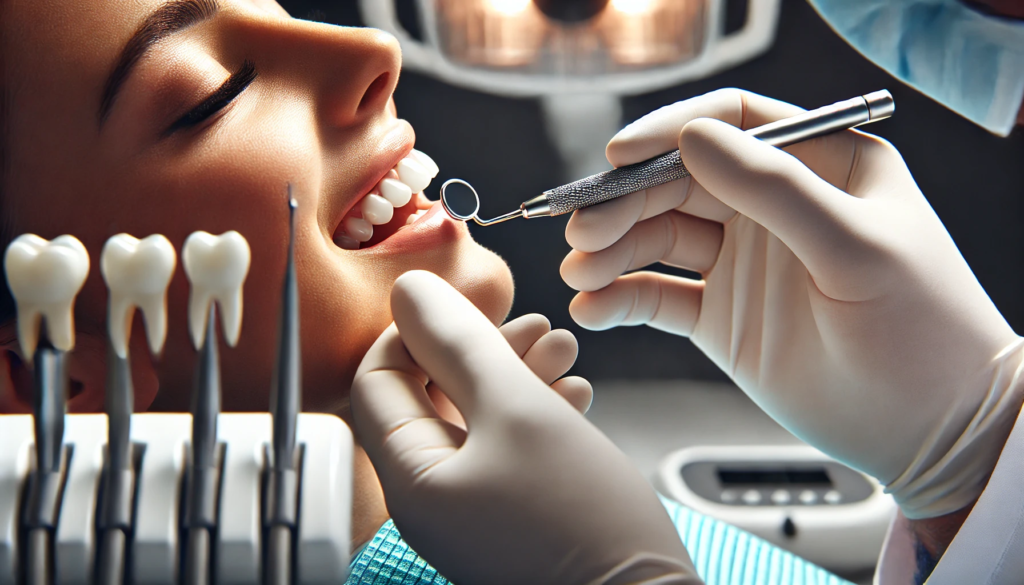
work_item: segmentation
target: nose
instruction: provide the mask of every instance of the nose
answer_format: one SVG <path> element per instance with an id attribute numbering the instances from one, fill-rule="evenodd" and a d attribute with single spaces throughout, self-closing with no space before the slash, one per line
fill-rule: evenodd
<path id="1" fill-rule="evenodd" d="M 259 67 L 266 70 L 261 61 L 265 62 L 283 77 L 292 77 L 292 88 L 306 87 L 310 89 L 321 121 L 326 125 L 341 128 L 356 125 L 387 110 L 398 79 L 401 65 L 401 52 L 398 42 L 392 35 L 376 29 L 338 26 L 293 19 L 269 19 L 262 21 L 258 35 L 258 50 L 265 58 L 256 60 Z"/>

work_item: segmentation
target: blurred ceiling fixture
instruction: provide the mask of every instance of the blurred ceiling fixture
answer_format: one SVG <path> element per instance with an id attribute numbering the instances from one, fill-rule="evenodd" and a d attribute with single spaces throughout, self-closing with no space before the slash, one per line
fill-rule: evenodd
<path id="1" fill-rule="evenodd" d="M 645 93 L 705 77 L 751 59 L 769 49 L 774 38 L 781 0 L 358 0 L 365 23 L 395 35 L 402 45 L 404 67 L 458 86 L 505 96 L 541 97 L 550 136 L 567 164 L 567 180 L 608 168 L 602 146 L 620 126 L 621 111 L 620 96 Z M 399 23 L 410 23 L 410 12 L 415 36 Z M 404 10 L 399 19 L 399 2 Z"/>
<path id="2" fill-rule="evenodd" d="M 769 49 L 774 37 L 781 0 L 359 0 L 365 24 L 393 33 L 402 44 L 405 67 L 432 75 L 453 84 L 502 95 L 541 96 L 563 93 L 641 94 L 707 76 L 750 59 Z M 399 24 L 396 1 L 413 12 L 420 32 L 417 39 Z"/>

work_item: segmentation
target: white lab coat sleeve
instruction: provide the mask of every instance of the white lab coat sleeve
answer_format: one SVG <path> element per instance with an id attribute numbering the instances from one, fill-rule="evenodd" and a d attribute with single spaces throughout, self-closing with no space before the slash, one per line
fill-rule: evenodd
<path id="1" fill-rule="evenodd" d="M 1024 411 L 1021 412 L 1003 449 L 994 471 L 984 491 L 965 522 L 928 579 L 926 585 L 1017 585 L 1024 582 Z M 914 540 L 909 530 L 908 522 L 902 514 L 897 514 L 892 523 L 884 544 L 875 577 L 876 585 L 913 585 L 916 568 Z"/>

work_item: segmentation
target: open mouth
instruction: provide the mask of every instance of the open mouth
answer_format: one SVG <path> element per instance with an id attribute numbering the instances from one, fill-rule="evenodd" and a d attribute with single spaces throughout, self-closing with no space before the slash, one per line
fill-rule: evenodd
<path id="1" fill-rule="evenodd" d="M 369 248 L 391 237 L 404 227 L 413 223 L 425 214 L 432 203 L 421 194 L 440 170 L 431 158 L 419 151 L 413 150 L 394 166 L 379 183 L 347 212 L 332 236 L 335 245 L 348 250 L 356 250 Z"/>

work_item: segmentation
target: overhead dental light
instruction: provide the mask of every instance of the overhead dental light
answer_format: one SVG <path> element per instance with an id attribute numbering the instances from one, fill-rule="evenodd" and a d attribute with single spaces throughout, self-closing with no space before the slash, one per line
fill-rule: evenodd
<path id="1" fill-rule="evenodd" d="M 619 97 L 650 92 L 707 76 L 750 59 L 767 50 L 774 39 L 780 0 L 359 0 L 365 24 L 391 32 L 402 43 L 404 66 L 458 86 L 506 96 L 543 98 L 550 134 L 569 165 L 571 174 L 589 174 L 607 166 L 594 144 L 602 145 L 618 129 L 621 112 Z M 397 3 L 416 17 L 416 37 L 400 23 Z"/>

